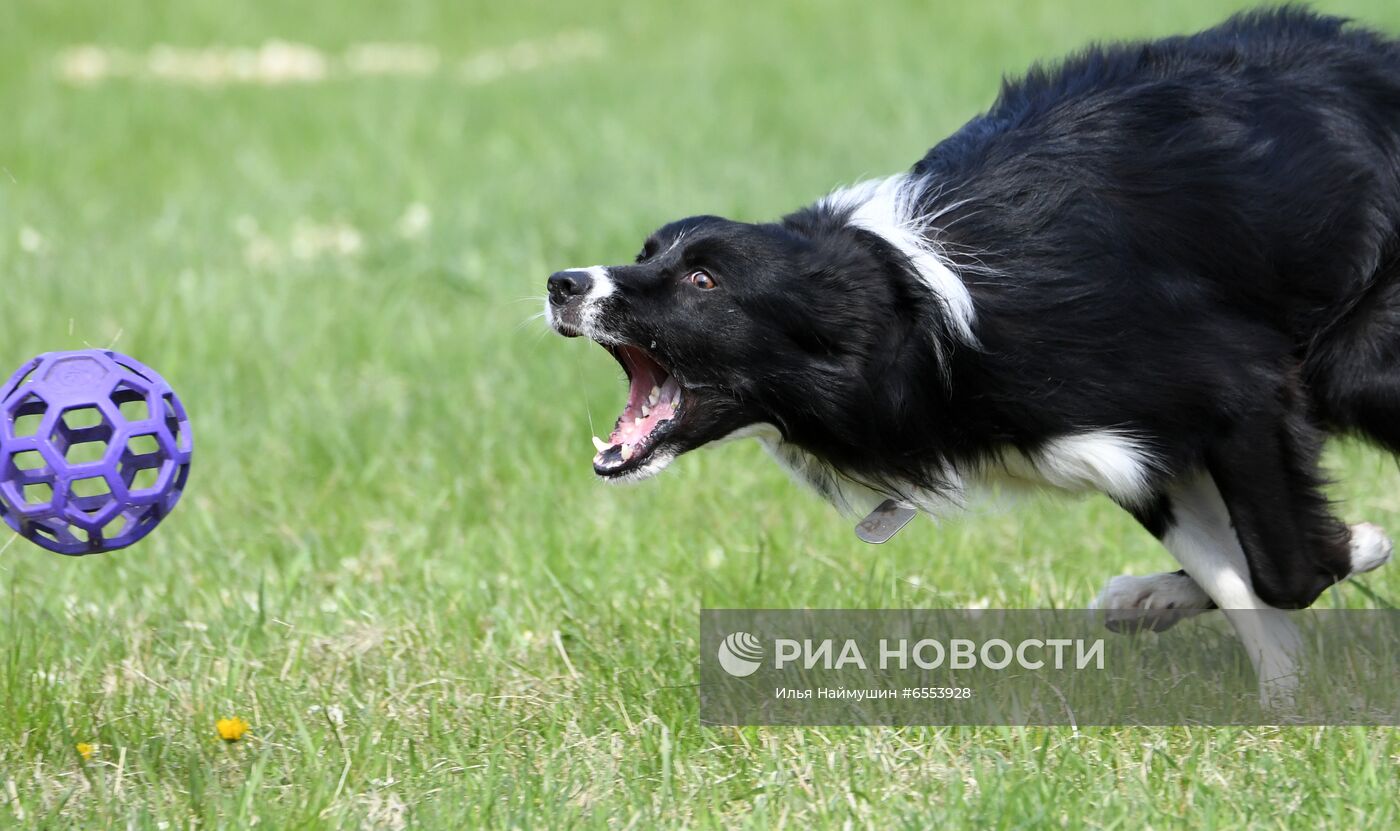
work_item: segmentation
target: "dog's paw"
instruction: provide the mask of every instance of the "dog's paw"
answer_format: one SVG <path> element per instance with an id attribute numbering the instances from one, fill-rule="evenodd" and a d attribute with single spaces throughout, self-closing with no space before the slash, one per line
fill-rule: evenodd
<path id="1" fill-rule="evenodd" d="M 1382 566 L 1391 559 L 1393 552 L 1393 543 L 1382 529 L 1370 523 L 1362 523 L 1351 526 L 1351 547 L 1352 575 L 1366 573 Z"/>
<path id="2" fill-rule="evenodd" d="M 1100 611 L 1106 627 L 1115 632 L 1128 633 L 1146 629 L 1157 632 L 1164 631 L 1182 620 L 1212 609 L 1212 603 L 1208 595 L 1188 575 L 1177 573 L 1161 573 L 1144 577 L 1122 575 L 1111 578 L 1091 605 L 1092 609 Z"/>
<path id="3" fill-rule="evenodd" d="M 1259 700 L 1261 708 L 1269 712 L 1282 723 L 1286 723 L 1297 710 L 1297 694 L 1299 685 L 1296 673 L 1292 675 L 1273 676 L 1259 680 Z"/>

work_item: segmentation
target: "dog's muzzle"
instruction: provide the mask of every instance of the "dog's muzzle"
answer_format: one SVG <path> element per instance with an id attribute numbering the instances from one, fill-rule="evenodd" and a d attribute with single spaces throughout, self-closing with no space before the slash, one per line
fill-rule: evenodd
<path id="1" fill-rule="evenodd" d="M 548 278 L 547 287 L 550 318 L 557 331 L 566 336 L 575 337 L 583 334 L 583 307 L 593 286 L 593 278 L 587 271 L 575 269 L 556 272 Z"/>
<path id="2" fill-rule="evenodd" d="M 549 300 L 545 305 L 545 311 L 551 327 L 565 337 L 577 337 L 584 334 L 601 343 L 611 340 L 596 327 L 596 319 L 601 312 L 600 303 L 613 292 L 613 282 L 604 266 L 592 266 L 587 269 L 569 269 L 555 272 L 549 276 Z"/>

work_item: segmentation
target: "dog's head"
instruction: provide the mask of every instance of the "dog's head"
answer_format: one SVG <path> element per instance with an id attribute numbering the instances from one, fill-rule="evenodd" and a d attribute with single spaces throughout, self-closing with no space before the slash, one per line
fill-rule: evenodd
<path id="1" fill-rule="evenodd" d="M 899 255 L 873 239 L 861 244 L 792 224 L 748 224 L 704 215 L 667 224 L 649 237 L 634 264 L 558 271 L 548 279 L 547 319 L 564 337 L 586 336 L 605 347 L 622 366 L 629 380 L 628 399 L 609 438 L 595 441 L 594 471 L 606 480 L 639 479 L 658 473 L 679 455 L 757 424 L 773 424 L 789 439 L 806 424 L 848 418 L 870 391 L 871 374 L 894 352 L 889 341 L 901 336 L 901 268 L 893 266 Z"/>

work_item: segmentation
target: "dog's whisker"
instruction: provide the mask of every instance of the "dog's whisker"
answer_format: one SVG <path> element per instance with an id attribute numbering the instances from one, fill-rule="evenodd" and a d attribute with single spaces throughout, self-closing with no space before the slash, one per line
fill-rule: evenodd
<path id="1" fill-rule="evenodd" d="M 517 331 L 539 320 L 547 318 L 548 313 L 545 311 L 540 311 L 529 316 L 516 325 L 516 329 Z M 545 333 L 549 332 L 546 328 Z"/>

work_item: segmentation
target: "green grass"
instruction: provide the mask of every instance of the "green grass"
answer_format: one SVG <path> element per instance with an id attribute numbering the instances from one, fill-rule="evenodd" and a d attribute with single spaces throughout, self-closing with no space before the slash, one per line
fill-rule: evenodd
<path id="1" fill-rule="evenodd" d="M 686 458 L 646 487 L 608 488 L 591 479 L 590 424 L 609 421 L 623 393 L 612 362 L 597 348 L 548 336 L 533 315 L 545 275 L 558 266 L 624 260 L 660 221 L 699 211 L 768 219 L 847 181 L 902 168 L 992 99 L 1001 74 L 1096 39 L 1164 34 L 1208 25 L 1222 16 L 1217 3 L 849 4 L 838 2 L 659 4 L 317 4 L 199 0 L 116 3 L 10 2 L 0 19 L 0 365 L 46 350 L 113 344 L 158 367 L 179 389 L 195 419 L 197 462 L 185 503 L 147 543 L 111 556 L 63 559 L 18 541 L 0 553 L 0 825 L 60 827 L 912 827 L 1396 826 L 1400 739 L 1389 729 L 705 729 L 696 722 L 699 607 L 1083 606 L 1110 574 L 1163 570 L 1168 555 L 1105 501 L 1047 502 L 938 528 L 925 519 L 878 550 L 857 543 L 848 522 L 788 481 L 754 446 L 729 446 Z M 54 76 L 56 54 L 92 42 L 144 54 L 154 46 L 255 46 L 274 38 L 311 45 L 333 56 L 358 43 L 396 41 L 435 46 L 446 65 L 566 31 L 600 39 L 606 53 L 462 84 L 446 69 L 428 77 L 355 77 L 310 84 L 195 86 L 128 78 L 77 88 Z M 1332 452 L 1342 513 L 1400 531 L 1400 479 L 1391 460 L 1350 445 Z M 1375 0 L 1324 5 L 1400 32 L 1400 6 Z M 220 743 L 213 721 L 236 714 L 253 724 L 244 741 Z M 432 224 L 417 236 L 398 230 L 410 205 L 426 206 Z M 1379 597 L 1400 597 L 1400 569 L 1366 578 Z M 1368 605 L 1357 589 L 1341 588 L 1324 605 Z M 99 745 L 85 765 L 74 744 Z"/>

